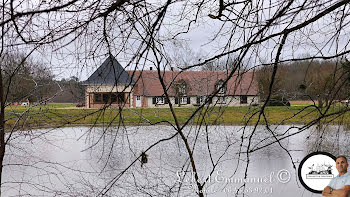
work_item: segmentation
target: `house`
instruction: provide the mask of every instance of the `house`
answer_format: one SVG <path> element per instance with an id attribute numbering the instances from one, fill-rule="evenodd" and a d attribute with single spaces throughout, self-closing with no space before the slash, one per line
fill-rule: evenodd
<path id="1" fill-rule="evenodd" d="M 154 70 L 132 71 L 126 71 L 113 56 L 109 56 L 103 63 L 85 82 L 86 107 L 91 108 L 99 108 L 108 105 L 115 107 L 121 106 L 130 108 L 137 107 L 168 107 L 169 101 L 175 106 L 198 106 L 202 104 L 207 100 L 212 105 L 239 106 L 258 104 L 259 100 L 257 86 L 253 72 L 248 72 L 238 75 L 236 72 L 233 77 L 225 84 L 225 80 L 229 73 L 222 71 L 186 71 L 182 72 L 173 70 L 160 72 L 170 100 L 166 99 L 163 88 L 158 77 L 158 71 Z M 210 100 L 210 95 L 216 95 Z"/>
<path id="2" fill-rule="evenodd" d="M 133 91 L 132 93 L 134 83 L 129 75 L 120 64 L 113 56 L 109 56 L 102 64 L 87 80 L 82 83 L 85 85 L 85 106 L 88 108 L 100 108 L 110 103 L 112 107 L 117 107 L 122 104 L 125 107 L 132 107 L 131 102 L 132 104 Z"/>

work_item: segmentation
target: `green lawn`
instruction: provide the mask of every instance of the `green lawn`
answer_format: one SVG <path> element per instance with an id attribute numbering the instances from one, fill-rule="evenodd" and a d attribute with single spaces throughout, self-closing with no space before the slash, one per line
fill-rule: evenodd
<path id="1" fill-rule="evenodd" d="M 155 108 L 133 109 L 123 109 L 121 113 L 116 109 L 108 108 L 103 110 L 99 109 L 92 109 L 74 108 L 74 104 L 47 104 L 49 105 L 31 106 L 27 107 L 21 106 L 10 106 L 6 108 L 6 125 L 10 127 L 16 124 L 20 127 L 33 127 L 37 128 L 43 127 L 66 126 L 100 124 L 118 124 L 122 123 L 126 125 L 139 125 L 160 123 L 165 124 L 168 122 L 174 123 L 174 119 L 169 108 Z M 255 124 L 258 119 L 259 111 L 260 107 L 209 107 L 211 108 L 200 110 L 195 117 L 191 119 L 190 124 L 200 124 L 204 123 L 209 124 L 240 125 L 247 124 L 251 125 Z M 320 113 L 313 107 L 308 107 L 304 106 L 280 107 L 267 107 L 265 110 L 266 119 L 271 124 L 306 124 L 320 116 Z M 188 108 L 175 108 L 176 115 L 180 124 L 184 124 L 196 109 L 193 106 Z M 321 120 L 324 122 L 330 122 L 334 124 L 350 124 L 350 118 L 349 111 L 339 116 L 334 115 Z M 330 109 L 327 114 L 334 113 L 346 109 L 341 106 L 330 107 Z M 260 124 L 265 123 L 265 119 L 261 115 Z"/>

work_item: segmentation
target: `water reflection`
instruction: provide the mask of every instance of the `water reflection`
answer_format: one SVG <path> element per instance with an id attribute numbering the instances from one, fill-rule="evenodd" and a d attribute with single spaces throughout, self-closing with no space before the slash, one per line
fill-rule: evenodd
<path id="1" fill-rule="evenodd" d="M 343 126 L 335 125 L 319 125 L 311 129 L 310 128 L 310 133 L 307 137 L 307 144 L 308 152 L 319 151 L 323 151 L 331 153 L 335 155 L 341 155 L 339 154 L 349 155 L 350 153 L 348 148 L 350 144 L 350 139 L 349 141 L 350 134 L 347 129 L 345 131 Z"/>
<path id="2" fill-rule="evenodd" d="M 176 133 L 173 128 L 165 126 L 146 126 L 142 127 L 112 128 L 67 128 L 51 130 L 37 130 L 28 135 L 17 133 L 8 145 L 8 151 L 4 173 L 3 193 L 7 196 L 19 196 L 23 195 L 42 196 L 97 196 L 103 194 L 110 196 L 196 196 L 195 191 L 196 187 L 193 183 L 194 176 L 186 150 L 185 145 Z M 252 136 L 253 127 L 225 126 L 213 126 L 206 128 L 193 126 L 186 129 L 185 133 L 191 146 L 198 170 L 198 175 L 201 181 L 208 181 L 203 191 L 209 196 L 234 196 L 246 180 L 245 192 L 251 196 L 312 196 L 312 194 L 304 189 L 298 183 L 293 163 L 297 166 L 304 156 L 313 151 L 325 151 L 337 155 L 342 154 L 349 155 L 347 148 L 349 144 L 349 132 L 345 131 L 342 126 L 334 126 L 313 127 L 300 133 L 297 128 L 292 129 L 288 126 L 274 126 L 269 130 L 264 127 L 258 127 Z M 289 182 L 283 183 L 278 179 L 277 174 L 285 170 L 291 173 Z M 137 158 L 152 145 L 151 149 L 147 151 L 147 162 L 142 165 L 141 160 Z M 247 154 L 247 146 L 256 151 Z M 247 179 L 244 179 L 247 166 Z M 276 143 L 276 139 L 285 138 Z M 169 138 L 155 145 L 158 141 Z"/>

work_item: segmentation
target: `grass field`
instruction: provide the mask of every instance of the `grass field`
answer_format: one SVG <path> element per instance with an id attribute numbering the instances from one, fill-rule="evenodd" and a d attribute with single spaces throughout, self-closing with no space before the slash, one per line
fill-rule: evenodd
<path id="1" fill-rule="evenodd" d="M 160 123 L 165 124 L 168 122 L 174 123 L 174 119 L 169 108 L 155 108 L 133 109 L 123 109 L 121 113 L 118 109 L 107 108 L 103 110 L 99 109 L 91 109 L 77 108 L 72 104 L 47 104 L 49 105 L 31 106 L 27 107 L 21 106 L 10 106 L 6 108 L 6 125 L 9 127 L 16 125 L 19 127 L 32 127 L 36 128 L 47 127 L 66 126 L 100 124 L 111 124 L 140 125 Z M 204 123 L 209 124 L 238 125 L 248 124 L 250 125 L 255 124 L 258 119 L 259 106 L 255 107 L 244 106 L 246 107 L 211 107 L 207 109 L 203 109 L 196 114 L 189 122 L 189 124 L 200 124 Z M 265 112 L 266 121 L 271 124 L 306 124 L 320 117 L 320 113 L 313 107 L 306 105 L 297 105 L 289 107 L 266 107 Z M 350 124 L 350 115 L 348 111 L 339 115 L 334 115 L 324 118 L 322 122 L 330 122 L 334 124 Z M 190 107 L 188 108 L 175 108 L 175 113 L 180 124 L 184 124 L 189 119 L 196 108 Z M 332 106 L 326 114 L 329 114 L 348 109 L 341 106 Z M 266 123 L 262 115 L 259 124 Z"/>

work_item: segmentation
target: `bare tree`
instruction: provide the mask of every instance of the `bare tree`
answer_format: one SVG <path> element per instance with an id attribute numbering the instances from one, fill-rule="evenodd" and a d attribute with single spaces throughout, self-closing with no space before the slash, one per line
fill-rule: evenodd
<path id="1" fill-rule="evenodd" d="M 340 60 L 348 55 L 349 11 L 349 0 L 331 1 L 237 1 L 164 1 L 158 2 L 117 0 L 117 1 L 69 1 L 1 1 L 1 43 L 0 58 L 4 59 L 6 53 L 21 50 L 27 54 L 18 65 L 23 66 L 26 58 L 40 53 L 44 56 L 52 56 L 57 62 L 52 61 L 54 67 L 63 67 L 74 63 L 78 69 L 98 61 L 105 55 L 127 56 L 128 62 L 125 67 L 130 70 L 143 70 L 148 64 L 156 68 L 158 81 L 161 85 L 165 99 L 170 100 L 169 91 L 173 84 L 167 84 L 164 78 L 164 69 L 171 67 L 171 53 L 167 47 L 175 40 L 184 40 L 195 31 L 204 32 L 197 28 L 202 26 L 210 36 L 202 45 L 212 47 L 205 58 L 182 67 L 180 73 L 191 69 L 200 70 L 209 63 L 221 58 L 236 57 L 229 63 L 225 62 L 227 76 L 220 87 L 211 93 L 201 106 L 194 108 L 187 120 L 181 121 L 173 103 L 169 101 L 168 106 L 172 116 L 172 121 L 164 120 L 153 122 L 139 113 L 139 117 L 152 125 L 163 123 L 172 128 L 168 135 L 153 141 L 141 150 L 130 148 L 130 161 L 110 177 L 99 187 L 86 180 L 85 188 L 89 188 L 96 196 L 113 195 L 113 190 L 117 191 L 119 184 L 128 183 L 125 187 L 134 187 L 132 195 L 169 195 L 175 193 L 182 195 L 182 184 L 167 184 L 166 179 L 160 183 L 148 184 L 138 180 L 137 172 L 143 171 L 136 167 L 140 159 L 146 167 L 147 155 L 157 147 L 178 140 L 181 152 L 186 153 L 186 160 L 182 162 L 183 170 L 192 170 L 195 189 L 189 193 L 204 196 L 203 189 L 210 183 L 209 179 L 203 178 L 213 174 L 232 145 L 238 145 L 235 151 L 237 166 L 245 166 L 244 178 L 248 177 L 253 152 L 276 145 L 286 154 L 295 169 L 295 161 L 287 148 L 283 144 L 283 140 L 297 134 L 326 119 L 340 116 L 347 112 L 349 108 L 340 108 L 330 113 L 330 105 L 342 89 L 336 85 L 346 78 L 332 78 L 328 95 L 328 101 L 322 110 L 315 104 L 302 109 L 293 116 L 297 116 L 309 108 L 315 109 L 317 115 L 305 125 L 298 127 L 296 132 L 288 133 L 291 128 L 287 128 L 286 132 L 278 133 L 271 127 L 265 109 L 279 80 L 277 76 L 281 64 L 310 59 L 335 59 Z M 244 116 L 245 123 L 237 141 L 228 139 L 223 152 L 216 157 L 212 152 L 208 127 L 213 123 L 208 121 L 208 114 L 213 116 L 219 121 L 224 111 L 223 107 L 213 108 L 209 103 L 230 80 L 237 75 L 237 82 L 243 74 L 263 65 L 270 65 L 271 69 L 263 74 L 268 76 L 267 85 L 264 91 L 265 101 L 259 108 Z M 6 97 L 9 85 L 4 83 L 4 67 L 0 68 L 0 178 L 2 178 L 4 161 L 7 145 L 14 135 L 16 127 L 6 128 Z M 107 168 L 119 135 L 107 130 L 118 120 L 115 130 L 129 132 L 123 120 L 125 111 L 138 112 L 120 107 L 116 116 L 103 129 L 98 138 L 89 148 L 93 149 L 107 141 L 106 138 L 113 139 L 109 148 L 103 151 L 106 155 L 103 173 Z M 199 171 L 200 163 L 197 157 L 198 141 L 200 135 L 205 135 L 207 147 L 205 157 L 209 158 L 211 166 L 208 172 Z M 99 114 L 103 118 L 105 113 L 109 112 L 106 105 L 93 113 L 68 119 L 63 125 L 75 122 L 92 114 Z M 260 125 L 264 126 L 266 132 L 262 139 L 258 139 Z M 306 50 L 310 57 L 296 58 Z M 65 194 L 73 189 L 65 188 L 61 192 Z M 189 128 L 193 128 L 194 134 L 190 135 Z M 198 121 L 198 126 L 189 127 L 196 124 L 192 121 Z M 22 120 L 24 116 L 17 116 L 18 120 Z M 184 180 L 186 174 L 179 177 Z M 284 121 L 294 117 L 286 117 Z M 212 24 L 218 28 L 211 28 Z"/>

